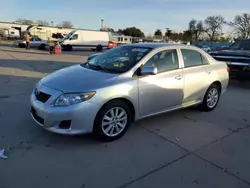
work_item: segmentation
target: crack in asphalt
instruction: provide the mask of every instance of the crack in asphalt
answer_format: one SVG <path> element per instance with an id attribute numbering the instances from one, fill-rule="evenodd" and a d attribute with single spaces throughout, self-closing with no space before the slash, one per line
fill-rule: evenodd
<path id="1" fill-rule="evenodd" d="M 146 177 L 151 175 L 152 174 L 153 174 L 158 171 L 173 164 L 182 159 L 190 155 L 190 153 L 188 153 L 184 155 L 166 164 L 162 165 L 162 166 L 152 170 L 141 176 L 129 182 L 124 184 L 121 186 L 115 187 L 118 188 L 124 188 L 132 184 L 141 180 Z"/>
<path id="2" fill-rule="evenodd" d="M 231 136 L 244 130 L 250 127 L 250 125 L 246 126 L 245 127 L 236 129 L 229 134 L 223 137 L 212 142 L 205 146 L 194 151 L 191 151 L 176 143 L 170 140 L 147 128 L 143 126 L 140 126 L 140 127 L 149 132 L 156 135 L 157 136 L 166 141 L 171 143 L 184 150 L 188 153 L 160 167 L 150 171 L 147 173 L 137 178 L 126 183 L 121 186 L 117 187 L 118 188 L 124 188 L 147 177 L 157 172 L 162 169 L 167 167 L 175 163 L 180 160 L 181 160 L 190 155 L 193 155 L 202 160 L 206 162 L 220 170 L 232 177 L 233 177 L 247 184 L 248 185 L 250 185 L 250 182 L 230 172 L 218 165 L 196 154 L 196 152 L 201 150 L 213 144 Z"/>
<path id="3" fill-rule="evenodd" d="M 225 139 L 226 138 L 227 138 L 237 133 L 239 133 L 239 132 L 248 128 L 250 128 L 250 125 L 248 125 L 242 128 L 232 129 L 227 129 L 231 131 L 232 132 L 220 138 L 215 140 L 212 142 L 211 142 L 208 144 L 194 151 L 194 153 L 196 153 L 201 150 L 207 147 L 208 147 L 213 144 Z"/>

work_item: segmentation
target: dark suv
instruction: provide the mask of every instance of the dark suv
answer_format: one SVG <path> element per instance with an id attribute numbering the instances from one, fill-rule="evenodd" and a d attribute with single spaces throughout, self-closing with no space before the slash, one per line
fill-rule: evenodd
<path id="1" fill-rule="evenodd" d="M 232 45 L 226 48 L 221 49 L 221 50 L 214 51 L 210 53 L 215 59 L 219 61 L 223 61 L 227 63 L 231 70 L 231 75 L 234 75 L 238 77 L 245 78 L 246 76 L 250 78 L 249 76 L 250 74 L 250 39 L 242 39 L 235 41 Z"/>

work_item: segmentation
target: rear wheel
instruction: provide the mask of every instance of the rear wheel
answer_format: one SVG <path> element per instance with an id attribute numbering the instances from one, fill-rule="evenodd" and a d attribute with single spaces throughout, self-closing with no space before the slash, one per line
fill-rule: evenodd
<path id="1" fill-rule="evenodd" d="M 221 88 L 216 84 L 212 84 L 208 89 L 204 97 L 202 105 L 201 104 L 202 110 L 207 111 L 211 111 L 215 109 L 218 104 L 220 97 L 221 92 Z"/>
<path id="2" fill-rule="evenodd" d="M 96 116 L 94 124 L 94 134 L 99 138 L 105 141 L 112 141 L 121 138 L 126 132 L 128 128 L 132 121 L 132 114 L 130 109 L 128 105 L 124 102 L 119 100 L 115 100 L 110 102 L 103 106 Z"/>
<path id="3" fill-rule="evenodd" d="M 45 44 L 41 44 L 39 48 L 39 49 L 44 50 L 45 50 L 46 46 Z"/>

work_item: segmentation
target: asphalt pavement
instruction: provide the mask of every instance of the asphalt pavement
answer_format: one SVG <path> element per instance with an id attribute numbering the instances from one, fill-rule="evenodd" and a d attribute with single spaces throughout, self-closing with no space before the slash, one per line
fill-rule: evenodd
<path id="1" fill-rule="evenodd" d="M 53 188 L 57 187 L 64 188 L 163 188 L 245 188 L 250 187 L 250 99 L 250 90 L 249 83 L 242 83 L 235 81 L 231 81 L 228 90 L 222 97 L 217 109 L 211 112 L 202 112 L 195 108 L 192 108 L 144 119 L 133 124 L 127 133 L 122 139 L 107 144 L 96 140 L 91 135 L 73 136 L 62 136 L 45 131 L 34 123 L 30 116 L 30 109 L 29 98 L 32 90 L 39 79 L 53 71 L 85 61 L 90 51 L 82 51 L 64 52 L 60 55 L 49 55 L 49 51 L 41 51 L 34 49 L 29 50 L 16 48 L 4 43 L 0 45 L 0 150 L 5 148 L 7 159 L 0 159 L 0 188 Z"/>

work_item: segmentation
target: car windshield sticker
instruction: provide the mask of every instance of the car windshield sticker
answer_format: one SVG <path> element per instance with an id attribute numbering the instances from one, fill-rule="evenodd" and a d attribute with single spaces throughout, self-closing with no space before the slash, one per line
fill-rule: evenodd
<path id="1" fill-rule="evenodd" d="M 148 49 L 142 48 L 135 48 L 131 51 L 136 52 L 144 52 L 148 51 Z"/>

